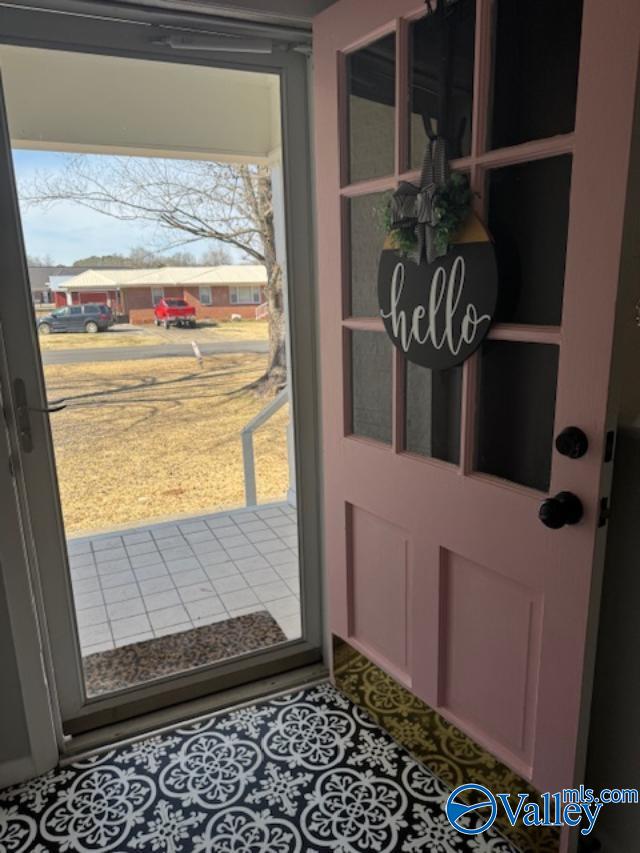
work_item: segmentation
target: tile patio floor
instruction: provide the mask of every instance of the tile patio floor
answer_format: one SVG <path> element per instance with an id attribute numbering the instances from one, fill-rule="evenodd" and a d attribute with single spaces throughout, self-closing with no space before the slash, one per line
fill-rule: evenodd
<path id="1" fill-rule="evenodd" d="M 131 643 L 175 633 L 259 610 L 268 610 L 290 640 L 301 635 L 297 525 L 295 510 L 285 503 L 260 507 L 253 510 L 243 509 L 165 523 L 145 525 L 119 532 L 69 539 L 68 548 L 82 655 L 116 648 Z"/>

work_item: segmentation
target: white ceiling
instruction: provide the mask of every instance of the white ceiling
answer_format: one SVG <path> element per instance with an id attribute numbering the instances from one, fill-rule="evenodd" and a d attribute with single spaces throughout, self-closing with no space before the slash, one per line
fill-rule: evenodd
<path id="1" fill-rule="evenodd" d="M 6 98 L 10 132 L 14 147 L 49 150 L 191 158 L 238 162 L 268 162 L 279 155 L 280 141 L 279 81 L 276 75 L 235 70 L 0 45 L 0 66 Z"/>

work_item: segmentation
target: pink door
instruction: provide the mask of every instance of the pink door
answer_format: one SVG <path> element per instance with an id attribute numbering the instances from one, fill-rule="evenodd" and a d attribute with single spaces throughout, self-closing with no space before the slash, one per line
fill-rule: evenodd
<path id="1" fill-rule="evenodd" d="M 600 565 L 596 557 L 606 530 L 599 526 L 601 498 L 605 498 L 609 381 L 640 34 L 640 6 L 636 0 L 620 0 L 615 11 L 599 0 L 515 4 L 510 0 L 456 0 L 448 136 L 455 151 L 454 168 L 469 173 L 477 212 L 493 234 L 501 276 L 497 316 L 483 347 L 461 367 L 435 372 L 407 363 L 385 334 L 377 303 L 377 260 L 385 237 L 379 211 L 399 180 L 417 180 L 427 126 L 438 126 L 438 41 L 425 3 L 412 0 L 341 0 L 315 19 L 314 42 L 324 442 L 326 542 L 330 628 L 542 791 L 562 789 L 581 775 L 583 708 L 588 707 L 589 654 L 596 628 L 589 609 L 597 610 Z M 565 490 L 579 496 L 585 511 L 581 522 L 549 530 L 538 517 L 541 502 Z M 579 427 L 588 439 L 588 451 L 577 459 L 555 448 L 555 438 L 569 426 Z"/>

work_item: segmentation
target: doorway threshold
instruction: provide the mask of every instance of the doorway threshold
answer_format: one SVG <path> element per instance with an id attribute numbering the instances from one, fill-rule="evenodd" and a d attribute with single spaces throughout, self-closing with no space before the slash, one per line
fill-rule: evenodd
<path id="1" fill-rule="evenodd" d="M 188 721 L 192 722 L 203 716 L 208 716 L 219 711 L 240 707 L 268 697 L 313 685 L 330 677 L 328 669 L 323 663 L 316 663 L 226 690 L 144 714 L 134 718 L 97 728 L 71 736 L 66 736 L 62 748 L 60 767 L 75 761 L 80 757 L 110 749 L 116 744 L 121 745 L 173 727 L 177 724 Z"/>

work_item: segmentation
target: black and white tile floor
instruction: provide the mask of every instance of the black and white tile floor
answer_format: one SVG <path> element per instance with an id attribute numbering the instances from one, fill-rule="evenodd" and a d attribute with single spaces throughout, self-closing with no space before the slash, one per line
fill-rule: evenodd
<path id="1" fill-rule="evenodd" d="M 516 849 L 493 831 L 469 838 L 450 827 L 443 808 L 449 792 L 439 780 L 414 760 L 365 714 L 326 683 L 299 692 L 211 717 L 94 756 L 0 793 L 0 852 L 5 853 L 93 853 L 149 851 L 153 853 L 398 853 L 517 853 Z"/>

